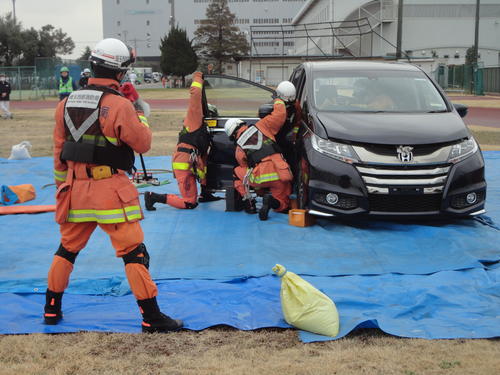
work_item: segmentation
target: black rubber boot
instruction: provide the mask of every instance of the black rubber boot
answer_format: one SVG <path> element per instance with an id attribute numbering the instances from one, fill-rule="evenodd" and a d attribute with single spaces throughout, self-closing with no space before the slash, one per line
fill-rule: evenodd
<path id="1" fill-rule="evenodd" d="M 204 186 L 202 186 L 201 189 L 201 194 L 199 198 L 198 197 L 198 202 L 202 203 L 209 202 L 217 201 L 223 199 L 220 197 L 214 196 L 213 194 L 209 192 L 207 188 Z"/>
<path id="2" fill-rule="evenodd" d="M 153 333 L 157 332 L 159 333 L 173 331 L 177 330 L 183 327 L 183 322 L 180 320 L 173 319 L 166 315 L 161 312 L 158 305 L 155 297 L 143 300 L 137 300 L 143 318 L 142 327 L 142 331 L 148 333 Z"/>
<path id="3" fill-rule="evenodd" d="M 63 292 L 58 293 L 51 291 L 47 288 L 46 295 L 46 302 L 44 310 L 44 323 L 48 325 L 55 325 L 61 320 L 63 316 L 61 308 L 61 304 L 62 300 Z"/>
<path id="4" fill-rule="evenodd" d="M 151 211 L 157 210 L 156 209 L 153 205 L 156 203 L 161 203 L 166 204 L 167 197 L 166 194 L 159 194 L 152 192 L 148 192 L 148 191 L 144 193 L 144 200 L 146 208 L 146 210 Z"/>
<path id="5" fill-rule="evenodd" d="M 280 204 L 278 200 L 277 200 L 269 194 L 266 194 L 263 198 L 263 204 L 260 210 L 259 211 L 259 218 L 262 222 L 268 219 L 268 217 L 270 209 L 275 209 L 279 208 Z"/>
<path id="6" fill-rule="evenodd" d="M 249 214 L 256 214 L 257 212 L 256 206 L 256 202 L 254 198 L 250 198 L 252 199 L 247 199 L 243 201 L 245 212 Z"/>

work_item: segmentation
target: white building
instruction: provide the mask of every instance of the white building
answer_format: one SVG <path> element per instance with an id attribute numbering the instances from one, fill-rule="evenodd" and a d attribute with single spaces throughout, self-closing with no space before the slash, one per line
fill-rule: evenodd
<path id="1" fill-rule="evenodd" d="M 199 24 L 205 17 L 206 8 L 212 0 L 103 0 L 103 31 L 104 37 L 114 37 L 125 41 L 136 48 L 139 56 L 157 60 L 160 55 L 159 45 L 161 40 L 168 32 L 172 23 L 186 29 L 189 38 L 194 38 L 194 32 Z M 293 18 L 304 4 L 306 0 L 228 0 L 230 9 L 236 16 L 236 24 L 244 33 L 249 34 L 250 26 L 255 25 L 267 25 L 290 24 Z M 260 48 L 264 51 L 274 51 L 268 46 L 264 45 Z"/>
<path id="2" fill-rule="evenodd" d="M 398 0 L 308 0 L 291 22 L 297 27 L 301 24 L 307 24 L 321 22 L 336 22 L 341 26 L 353 26 L 352 20 L 366 18 L 375 32 L 370 35 L 365 35 L 362 39 L 358 37 L 329 38 L 321 37 L 315 39 L 314 43 L 305 39 L 296 39 L 294 53 L 302 55 L 319 55 L 323 51 L 328 51 L 333 55 L 350 53 L 355 56 L 394 56 L 397 34 L 397 12 Z M 474 44 L 476 0 L 404 0 L 402 40 L 402 50 L 415 59 L 433 59 L 437 63 L 462 65 L 465 61 L 466 50 Z M 480 61 L 486 66 L 500 66 L 500 0 L 481 0 L 479 36 L 479 47 Z"/>

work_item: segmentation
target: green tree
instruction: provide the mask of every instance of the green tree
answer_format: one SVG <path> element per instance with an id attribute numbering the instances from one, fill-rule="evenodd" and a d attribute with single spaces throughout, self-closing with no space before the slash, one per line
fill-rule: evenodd
<path id="1" fill-rule="evenodd" d="M 88 46 L 86 46 L 82 54 L 79 58 L 79 60 L 83 60 L 86 61 L 90 58 L 91 52 L 92 52 L 90 47 Z"/>
<path id="2" fill-rule="evenodd" d="M 196 42 L 195 47 L 205 61 L 216 61 L 216 71 L 222 74 L 222 63 L 231 61 L 235 56 L 247 54 L 249 50 L 249 45 L 245 36 L 235 24 L 235 14 L 230 11 L 227 0 L 214 0 L 207 6 L 206 15 L 206 19 L 202 21 L 195 32 Z"/>
<path id="3" fill-rule="evenodd" d="M 35 65 L 35 57 L 54 57 L 58 54 L 62 55 L 71 53 L 74 48 L 74 42 L 69 36 L 60 29 L 56 29 L 51 25 L 45 25 L 39 31 L 33 28 L 27 29 L 23 29 L 21 23 L 14 20 L 10 13 L 5 16 L 0 16 L 0 64 L 9 66 L 14 64 L 23 65 Z"/>
<path id="4" fill-rule="evenodd" d="M 39 42 L 38 44 L 39 48 L 38 52 L 40 56 L 47 57 L 54 57 L 58 54 L 63 55 L 69 54 L 73 52 L 75 45 L 72 39 L 65 33 L 60 28 L 56 29 L 51 25 L 44 25 L 39 31 Z"/>
<path id="5" fill-rule="evenodd" d="M 475 64 L 477 60 L 476 57 L 474 46 L 467 48 L 465 59 L 465 64 L 467 65 L 471 65 Z"/>
<path id="6" fill-rule="evenodd" d="M 190 74 L 195 71 L 198 65 L 198 59 L 185 30 L 178 27 L 172 27 L 168 35 L 161 39 L 160 49 L 161 51 L 161 56 L 160 63 L 161 69 L 164 74 L 171 74 L 182 77 L 183 83 L 186 75 Z"/>
<path id="7" fill-rule="evenodd" d="M 11 13 L 9 13 L 5 16 L 0 16 L 0 65 L 11 66 L 16 58 L 18 58 L 23 52 L 23 47 L 22 27 L 21 23 L 14 21 Z"/>

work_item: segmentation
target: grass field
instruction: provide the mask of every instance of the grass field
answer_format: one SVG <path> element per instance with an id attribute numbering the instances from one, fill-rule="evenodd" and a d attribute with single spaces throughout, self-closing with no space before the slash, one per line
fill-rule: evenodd
<path id="1" fill-rule="evenodd" d="M 142 374 L 288 374 L 399 374 L 406 375 L 429 374 L 500 374 L 500 343 L 499 339 L 483 340 L 433 340 L 405 339 L 386 335 L 376 330 L 362 330 L 337 341 L 324 343 L 301 344 L 294 330 L 265 329 L 249 332 L 238 331 L 227 327 L 218 327 L 199 332 L 182 331 L 177 333 L 157 335 L 87 333 L 52 335 L 28 335 L 0 336 L 0 374 Z M 50 156 L 52 147 L 53 110 L 16 111 L 14 121 L 1 121 L 0 157 L 8 157 L 12 145 L 28 139 L 33 145 L 32 156 Z M 154 111 L 149 119 L 154 134 L 152 150 L 147 155 L 163 155 L 172 153 L 183 116 L 183 112 Z M 482 127 L 472 127 L 474 134 L 480 142 L 496 147 L 500 147 L 500 130 Z M 143 90 L 144 97 L 151 99 L 157 94 L 158 90 Z M 178 97 L 181 91 L 173 89 L 170 95 Z"/>

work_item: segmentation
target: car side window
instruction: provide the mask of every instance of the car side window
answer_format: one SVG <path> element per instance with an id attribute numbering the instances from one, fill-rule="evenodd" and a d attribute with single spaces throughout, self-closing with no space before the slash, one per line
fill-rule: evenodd
<path id="1" fill-rule="evenodd" d="M 215 117 L 257 117 L 259 107 L 263 104 L 271 102 L 274 93 L 273 89 L 246 80 L 225 76 L 213 76 L 205 75 L 205 92 L 208 109 L 217 114 Z"/>
<path id="2" fill-rule="evenodd" d="M 303 82 L 305 77 L 304 70 L 303 68 L 299 68 L 301 69 L 297 70 L 292 78 L 292 82 L 294 85 L 297 91 L 297 98 L 301 98 L 303 90 Z"/>

